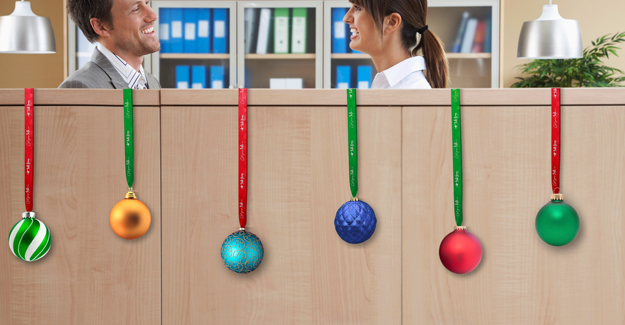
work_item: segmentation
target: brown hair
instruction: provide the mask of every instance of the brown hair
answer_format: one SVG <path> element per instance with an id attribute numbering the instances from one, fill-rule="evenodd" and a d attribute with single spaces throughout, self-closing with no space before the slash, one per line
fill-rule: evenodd
<path id="1" fill-rule="evenodd" d="M 442 41 L 428 28 L 421 36 L 421 40 L 415 48 L 417 31 L 426 25 L 427 11 L 427 0 L 350 0 L 351 3 L 362 7 L 365 11 L 371 15 L 376 25 L 382 34 L 384 17 L 393 13 L 398 13 L 402 18 L 402 23 L 401 38 L 404 47 L 407 51 L 414 47 L 411 52 L 412 56 L 417 55 L 418 50 L 422 50 L 426 65 L 425 75 L 432 88 L 446 88 L 449 82 L 448 64 L 445 53 Z"/>
<path id="2" fill-rule="evenodd" d="M 94 43 L 99 37 L 92 27 L 90 22 L 91 18 L 97 18 L 104 24 L 108 25 L 110 29 L 113 29 L 112 22 L 112 16 L 111 11 L 114 0 L 68 0 L 67 7 L 68 12 L 75 23 L 81 30 L 89 42 Z"/>

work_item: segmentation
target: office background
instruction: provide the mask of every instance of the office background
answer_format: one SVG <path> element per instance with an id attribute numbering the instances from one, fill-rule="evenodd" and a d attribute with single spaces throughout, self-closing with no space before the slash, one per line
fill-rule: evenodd
<path id="1" fill-rule="evenodd" d="M 36 14 L 50 18 L 54 28 L 57 45 L 57 53 L 45 55 L 24 55 L 4 54 L 0 55 L 0 70 L 2 74 L 0 81 L 0 88 L 22 88 L 26 87 L 45 88 L 55 88 L 67 77 L 67 38 L 65 4 L 65 0 L 32 1 L 33 10 Z M 544 4 L 549 1 L 539 0 L 520 1 L 516 0 L 501 0 L 500 5 L 500 77 L 499 87 L 508 88 L 520 73 L 514 68 L 518 65 L 529 61 L 516 59 L 517 44 L 522 22 L 539 18 Z M 589 46 L 593 40 L 603 35 L 622 31 L 622 12 L 625 12 L 625 2 L 618 0 L 603 0 L 596 2 L 577 0 L 554 2 L 559 5 L 560 14 L 567 19 L 574 19 L 578 21 L 581 28 L 584 47 Z M 625 70 L 625 56 L 621 55 L 606 61 L 609 66 Z M 0 6 L 0 15 L 8 15 L 14 10 L 14 1 L 1 1 Z"/>

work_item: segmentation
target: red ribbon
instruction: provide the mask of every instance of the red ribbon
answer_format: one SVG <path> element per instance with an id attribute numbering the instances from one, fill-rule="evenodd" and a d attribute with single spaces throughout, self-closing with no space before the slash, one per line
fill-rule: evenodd
<path id="1" fill-rule="evenodd" d="M 239 220 L 241 228 L 245 228 L 247 220 L 247 141 L 247 89 L 241 87 L 239 90 Z"/>
<path id="2" fill-rule="evenodd" d="M 25 203 L 27 212 L 32 212 L 33 206 L 32 191 L 33 193 L 34 155 L 34 117 L 33 94 L 33 88 L 26 88 L 25 91 Z"/>
<path id="3" fill-rule="evenodd" d="M 552 108 L 552 190 L 554 194 L 558 194 L 560 191 L 560 152 L 561 140 L 560 115 L 561 117 L 560 108 L 560 88 L 552 88 L 551 92 Z"/>

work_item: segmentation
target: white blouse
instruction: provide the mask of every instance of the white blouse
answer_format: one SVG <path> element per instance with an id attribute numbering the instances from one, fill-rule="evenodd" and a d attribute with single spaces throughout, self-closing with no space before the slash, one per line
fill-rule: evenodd
<path id="1" fill-rule="evenodd" d="M 407 59 L 399 63 L 388 69 L 376 74 L 371 86 L 372 89 L 376 88 L 379 89 L 432 89 L 423 72 L 426 68 L 423 56 L 416 56 Z"/>

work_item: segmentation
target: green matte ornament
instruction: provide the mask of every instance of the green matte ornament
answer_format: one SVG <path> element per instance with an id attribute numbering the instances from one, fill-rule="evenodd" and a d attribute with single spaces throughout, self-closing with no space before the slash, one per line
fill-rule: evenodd
<path id="1" fill-rule="evenodd" d="M 541 208 L 537 215 L 535 223 L 536 230 L 540 238 L 549 245 L 556 246 L 562 246 L 567 244 L 574 240 L 579 232 L 580 226 L 580 220 L 578 214 L 572 206 L 564 202 L 562 194 L 554 194 L 551 201 Z"/>

